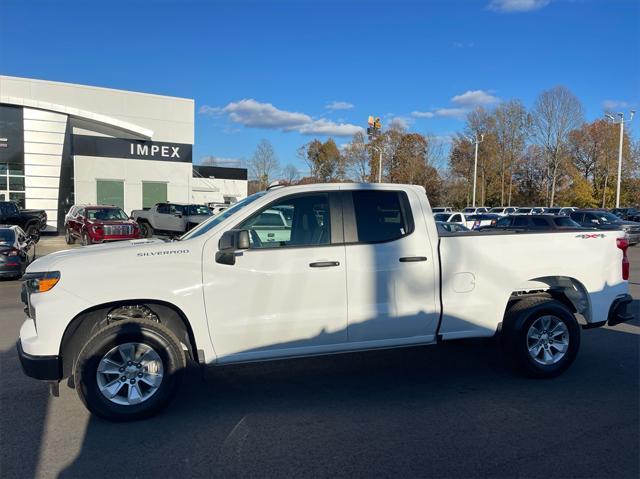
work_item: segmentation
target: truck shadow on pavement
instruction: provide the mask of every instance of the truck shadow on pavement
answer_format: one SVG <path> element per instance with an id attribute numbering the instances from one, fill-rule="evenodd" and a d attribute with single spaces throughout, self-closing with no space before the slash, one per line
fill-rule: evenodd
<path id="1" fill-rule="evenodd" d="M 101 477 L 117 475 L 124 477 L 263 476 L 386 476 L 390 475 L 463 477 L 489 475 L 568 476 L 593 476 L 595 467 L 600 476 L 633 477 L 638 475 L 637 451 L 623 451 L 603 470 L 602 442 L 611 432 L 626 438 L 625 444 L 635 444 L 638 438 L 638 416 L 628 422 L 628 411 L 639 411 L 638 379 L 628 380 L 638 369 L 638 334 L 606 329 L 583 334 L 584 348 L 573 367 L 555 380 L 533 380 L 514 376 L 491 340 L 466 340 L 447 343 L 437 348 L 420 347 L 221 367 L 204 371 L 191 367 L 175 401 L 158 417 L 134 423 L 110 423 L 91 417 L 87 426 L 81 452 L 59 477 Z M 592 400 L 603 406 L 615 404 L 616 411 L 594 418 Z M 559 462 L 540 460 L 558 446 L 568 451 Z M 603 343 L 620 344 L 618 357 L 610 357 L 601 347 Z M 35 427 L 30 437 L 37 438 L 42 428 Z"/>

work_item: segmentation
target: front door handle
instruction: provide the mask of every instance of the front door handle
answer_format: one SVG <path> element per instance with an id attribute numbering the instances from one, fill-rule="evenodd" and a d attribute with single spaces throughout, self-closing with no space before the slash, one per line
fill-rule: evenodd
<path id="1" fill-rule="evenodd" d="M 309 264 L 309 266 L 313 268 L 334 267 L 338 266 L 341 264 L 337 261 L 322 261 L 320 262 L 314 262 Z"/>
<path id="2" fill-rule="evenodd" d="M 427 261 L 427 257 L 421 256 L 415 256 L 411 257 L 402 257 L 398 260 L 401 262 L 416 262 Z"/>

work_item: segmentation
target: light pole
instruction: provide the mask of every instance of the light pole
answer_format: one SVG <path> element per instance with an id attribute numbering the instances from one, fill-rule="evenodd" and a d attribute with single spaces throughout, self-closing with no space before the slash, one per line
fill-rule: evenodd
<path id="1" fill-rule="evenodd" d="M 369 140 L 371 142 L 380 136 L 382 127 L 380 117 L 369 116 L 368 120 L 368 124 L 367 133 Z M 378 183 L 382 183 L 382 154 L 383 150 L 381 146 L 376 146 L 370 143 L 372 147 L 373 150 L 379 152 L 378 164 Z"/>
<path id="2" fill-rule="evenodd" d="M 469 138 L 469 141 L 475 143 L 475 153 L 474 166 L 473 189 L 473 195 L 472 206 L 475 207 L 476 205 L 476 186 L 477 172 L 478 150 L 478 145 L 482 142 L 484 138 L 484 134 L 481 134 L 479 140 L 476 132 L 473 138 Z"/>
<path id="3" fill-rule="evenodd" d="M 629 119 L 625 120 L 624 117 L 624 113 L 620 112 L 616 115 L 620 118 L 616 121 L 615 117 L 611 114 L 607 113 L 606 117 L 614 124 L 620 123 L 619 153 L 618 156 L 617 179 L 616 200 L 616 208 L 620 208 L 620 198 L 621 176 L 621 170 L 623 149 L 624 129 L 624 124 L 632 121 L 635 114 L 635 110 L 631 110 Z"/>

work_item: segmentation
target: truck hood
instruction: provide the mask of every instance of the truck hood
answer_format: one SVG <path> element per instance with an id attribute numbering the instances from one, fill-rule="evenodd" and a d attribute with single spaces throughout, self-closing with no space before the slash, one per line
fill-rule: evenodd
<path id="1" fill-rule="evenodd" d="M 139 239 L 135 240 L 123 241 L 93 245 L 51 253 L 35 260 L 27 268 L 26 272 L 42 272 L 59 270 L 68 261 L 74 261 L 79 260 L 86 264 L 87 268 L 91 268 L 92 262 L 99 257 L 107 255 L 114 255 L 114 260 L 119 261 L 125 260 L 120 257 L 124 254 L 124 250 L 129 250 L 125 253 L 134 255 L 141 253 L 160 251 L 169 251 L 176 248 L 180 243 L 174 242 L 168 242 L 158 239 Z"/>

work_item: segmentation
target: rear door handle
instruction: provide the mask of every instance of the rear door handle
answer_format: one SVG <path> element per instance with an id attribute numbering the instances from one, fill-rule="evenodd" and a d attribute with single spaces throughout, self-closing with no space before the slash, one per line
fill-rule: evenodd
<path id="1" fill-rule="evenodd" d="M 309 264 L 309 266 L 313 268 L 334 267 L 338 266 L 341 264 L 337 261 L 322 261 L 320 262 L 314 262 Z"/>
<path id="2" fill-rule="evenodd" d="M 421 256 L 415 256 L 411 257 L 402 257 L 398 260 L 401 262 L 416 262 L 427 261 L 427 257 Z"/>

